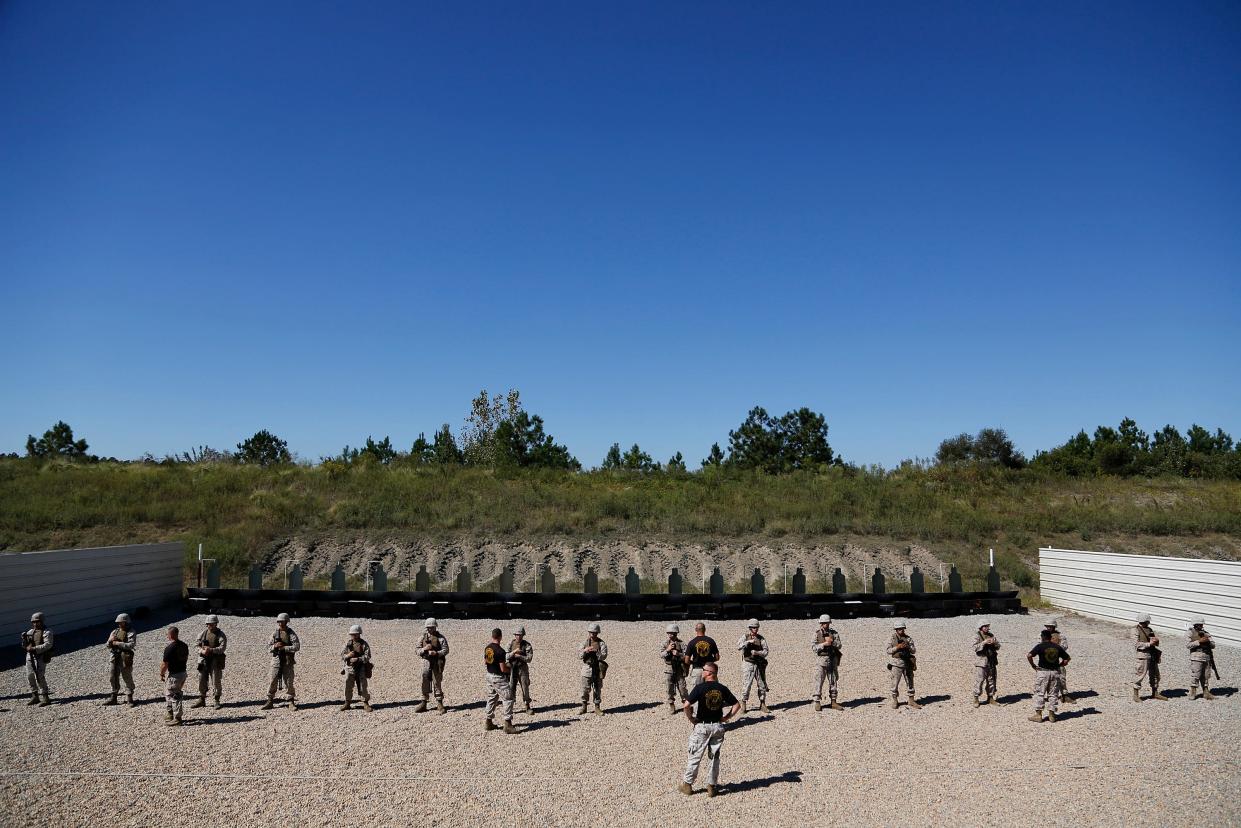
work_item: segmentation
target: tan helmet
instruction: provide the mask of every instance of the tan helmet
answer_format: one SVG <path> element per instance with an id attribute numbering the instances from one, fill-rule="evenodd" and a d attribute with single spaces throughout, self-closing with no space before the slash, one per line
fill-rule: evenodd
<path id="1" fill-rule="evenodd" d="M 34 612 L 30 619 L 32 623 L 37 621 L 40 622 L 44 621 L 44 614 L 41 612 Z"/>
<path id="2" fill-rule="evenodd" d="M 991 622 L 987 620 L 979 622 L 978 629 L 986 628 L 990 626 Z"/>
<path id="3" fill-rule="evenodd" d="M 205 624 L 211 625 L 212 624 L 218 624 L 219 620 L 218 615 L 212 614 L 205 617 Z"/>
<path id="4" fill-rule="evenodd" d="M 116 616 L 115 623 L 130 623 L 131 620 L 129 615 L 125 613 L 121 613 Z"/>
<path id="5" fill-rule="evenodd" d="M 587 627 L 587 631 L 591 633 L 599 633 L 601 630 L 599 623 L 592 623 Z"/>
<path id="6" fill-rule="evenodd" d="M 1137 615 L 1136 621 L 1140 624 L 1149 624 L 1151 621 L 1151 616 L 1147 613 L 1142 613 Z"/>
<path id="7" fill-rule="evenodd" d="M 516 627 L 513 631 L 513 635 L 526 635 L 526 629 L 523 625 Z"/>
<path id="8" fill-rule="evenodd" d="M 434 617 L 430 617 L 425 620 L 424 627 L 427 628 L 437 628 L 437 621 Z"/>
<path id="9" fill-rule="evenodd" d="M 747 626 L 748 628 L 755 629 L 759 628 L 760 625 L 757 619 L 752 618 L 748 621 Z"/>
<path id="10" fill-rule="evenodd" d="M 1205 624 L 1205 620 L 1203 616 L 1195 616 L 1190 618 L 1189 622 L 1191 626 L 1200 626 Z"/>
<path id="11" fill-rule="evenodd" d="M 362 634 L 362 629 L 361 625 L 354 624 L 350 628 L 349 632 L 352 636 L 352 634 Z"/>
<path id="12" fill-rule="evenodd" d="M 666 628 L 666 633 L 679 634 L 679 626 L 676 624 L 669 624 Z"/>
<path id="13" fill-rule="evenodd" d="M 279 613 L 276 618 L 276 622 L 287 622 L 291 619 L 288 613 L 285 613 Z"/>
<path id="14" fill-rule="evenodd" d="M 820 623 L 830 623 L 831 619 L 829 615 L 825 613 L 820 615 L 818 621 Z"/>
<path id="15" fill-rule="evenodd" d="M 895 619 L 893 622 L 893 629 L 906 629 L 906 622 L 902 619 Z"/>

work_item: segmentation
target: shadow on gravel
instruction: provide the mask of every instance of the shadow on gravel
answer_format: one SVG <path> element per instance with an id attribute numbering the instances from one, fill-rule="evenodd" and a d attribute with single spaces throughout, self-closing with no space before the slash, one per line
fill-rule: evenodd
<path id="1" fill-rule="evenodd" d="M 639 702 L 606 709 L 604 712 L 618 714 L 634 712 L 660 707 L 662 703 L 656 702 Z"/>
<path id="2" fill-rule="evenodd" d="M 520 728 L 522 732 L 536 731 L 546 728 L 556 728 L 570 726 L 574 720 L 548 719 L 535 721 Z"/>
<path id="3" fill-rule="evenodd" d="M 755 717 L 744 717 L 737 720 L 729 729 L 736 729 L 757 724 L 773 721 L 775 717 L 771 715 L 764 715 Z"/>
<path id="4" fill-rule="evenodd" d="M 541 705 L 536 708 L 538 712 L 547 712 L 572 709 L 580 707 L 580 703 L 567 702 L 553 705 Z"/>
<path id="5" fill-rule="evenodd" d="M 387 709 L 392 709 L 406 707 L 414 707 L 421 703 L 421 699 L 406 699 L 408 700 L 395 701 L 376 704 L 372 706 L 374 710 Z"/>
<path id="6" fill-rule="evenodd" d="M 870 704 L 882 703 L 886 700 L 882 697 L 862 697 L 839 702 L 843 708 L 850 709 L 860 707 Z"/>
<path id="7" fill-rule="evenodd" d="M 727 794 L 738 793 L 771 787 L 772 785 L 784 783 L 801 783 L 802 771 L 789 771 L 782 774 L 754 780 L 747 780 L 723 786 L 722 793 Z"/>
<path id="8" fill-rule="evenodd" d="M 770 707 L 771 710 L 788 710 L 803 706 L 808 706 L 812 703 L 808 700 L 795 700 L 772 705 Z"/>
<path id="9" fill-rule="evenodd" d="M 263 719 L 265 717 L 254 715 L 247 715 L 243 716 L 218 718 L 214 717 L 210 718 L 187 718 L 183 720 L 183 726 L 218 725 L 245 723 Z"/>
<path id="10" fill-rule="evenodd" d="M 951 700 L 952 696 L 947 694 L 941 694 L 922 697 L 918 699 L 919 704 L 924 707 L 942 702 Z"/>
<path id="11" fill-rule="evenodd" d="M 476 701 L 455 705 L 449 705 L 447 706 L 450 711 L 457 710 L 462 710 L 483 709 L 486 704 L 484 700 L 480 700 Z"/>
<path id="12" fill-rule="evenodd" d="M 1016 693 L 997 697 L 997 701 L 1002 705 L 1028 700 L 1033 698 L 1031 693 Z"/>
<path id="13" fill-rule="evenodd" d="M 298 702 L 298 707 L 299 711 L 305 710 L 316 709 L 326 707 L 338 707 L 343 704 L 343 700 L 324 700 L 326 701 L 308 702 Z"/>
<path id="14" fill-rule="evenodd" d="M 1183 698 L 1188 696 L 1188 691 L 1185 689 L 1162 689 L 1163 694 L 1169 698 Z"/>
<path id="15" fill-rule="evenodd" d="M 1213 695 L 1224 697 L 1232 696 L 1238 692 L 1237 688 L 1233 687 L 1219 687 L 1210 689 Z"/>
<path id="16" fill-rule="evenodd" d="M 1057 710 L 1056 715 L 1058 721 L 1064 721 L 1090 715 L 1096 715 L 1102 712 L 1093 707 L 1088 707 L 1077 709 L 1067 710 L 1062 707 Z"/>
<path id="17" fill-rule="evenodd" d="M 1072 692 L 1067 695 L 1076 700 L 1099 697 L 1097 691 L 1091 690 L 1086 690 L 1078 692 Z"/>

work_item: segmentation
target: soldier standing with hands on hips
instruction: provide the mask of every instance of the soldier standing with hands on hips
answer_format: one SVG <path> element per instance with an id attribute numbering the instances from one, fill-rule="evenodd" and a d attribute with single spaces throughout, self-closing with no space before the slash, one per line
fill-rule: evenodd
<path id="1" fill-rule="evenodd" d="M 689 740 L 687 765 L 678 790 L 690 796 L 693 792 L 692 786 L 704 758 L 708 760 L 707 775 L 707 793 L 710 798 L 717 795 L 720 767 L 720 755 L 725 735 L 725 724 L 739 713 L 741 704 L 727 687 L 717 681 L 717 665 L 713 663 L 704 664 L 701 682 L 692 689 L 684 707 L 686 717 L 694 727 Z"/>
<path id="2" fill-rule="evenodd" d="M 21 639 L 25 657 L 26 672 L 32 696 L 27 705 L 50 706 L 50 693 L 46 678 L 46 665 L 50 661 L 53 648 L 53 632 L 45 627 L 43 612 L 34 612 L 31 617 L 31 629 L 21 635 Z"/>
<path id="3" fill-rule="evenodd" d="M 1052 640 L 1053 636 L 1051 630 L 1044 629 L 1041 634 L 1041 640 L 1027 654 L 1027 659 L 1030 665 L 1037 673 L 1033 693 L 1034 710 L 1029 721 L 1042 722 L 1042 709 L 1047 708 L 1049 722 L 1055 722 L 1059 698 L 1059 672 L 1061 665 L 1069 661 L 1070 657 L 1066 651 Z"/>

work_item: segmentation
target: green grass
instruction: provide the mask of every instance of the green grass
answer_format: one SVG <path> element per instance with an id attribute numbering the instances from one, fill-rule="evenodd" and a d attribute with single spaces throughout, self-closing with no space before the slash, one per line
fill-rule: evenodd
<path id="1" fill-rule="evenodd" d="M 1074 479 L 992 469 L 906 469 L 884 474 L 841 469 L 776 477 L 729 473 L 637 476 L 600 473 L 529 472 L 505 474 L 485 470 L 365 466 L 263 468 L 230 465 L 46 464 L 0 459 L 0 549 L 17 550 L 172 540 L 185 541 L 189 556 L 202 541 L 232 580 L 280 540 L 298 534 L 366 535 L 430 539 L 460 537 L 582 540 L 620 538 L 726 543 L 739 538 L 794 543 L 831 541 L 844 536 L 901 539 L 923 543 L 947 559 L 960 549 L 959 567 L 968 581 L 986 569 L 976 550 L 995 547 L 1001 576 L 1027 591 L 1037 588 L 1037 576 L 1029 561 L 1039 544 L 1055 539 L 1086 544 L 1098 537 L 1193 538 L 1214 535 L 1241 536 L 1241 482 L 1217 480 L 1096 478 Z M 808 572 L 808 589 L 831 588 Z M 701 590 L 700 584 L 686 573 L 685 591 Z M 781 579 L 769 577 L 768 590 L 779 591 Z M 887 573 L 892 585 L 899 588 L 901 573 Z M 927 572 L 928 590 L 938 587 L 933 573 Z"/>

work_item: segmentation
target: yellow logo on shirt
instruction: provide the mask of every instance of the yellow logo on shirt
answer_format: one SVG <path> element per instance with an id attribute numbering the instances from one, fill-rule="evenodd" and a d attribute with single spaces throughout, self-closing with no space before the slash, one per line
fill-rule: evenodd
<path id="1" fill-rule="evenodd" d="M 696 643 L 695 648 L 698 655 L 705 658 L 710 654 L 711 645 L 709 641 L 701 640 Z"/>
<path id="2" fill-rule="evenodd" d="M 709 710 L 713 711 L 720 710 L 723 704 L 723 695 L 721 691 L 717 689 L 712 689 L 703 695 L 703 701 Z"/>
<path id="3" fill-rule="evenodd" d="M 494 663 L 495 655 L 493 647 L 486 647 L 485 650 L 485 664 L 490 665 Z"/>

